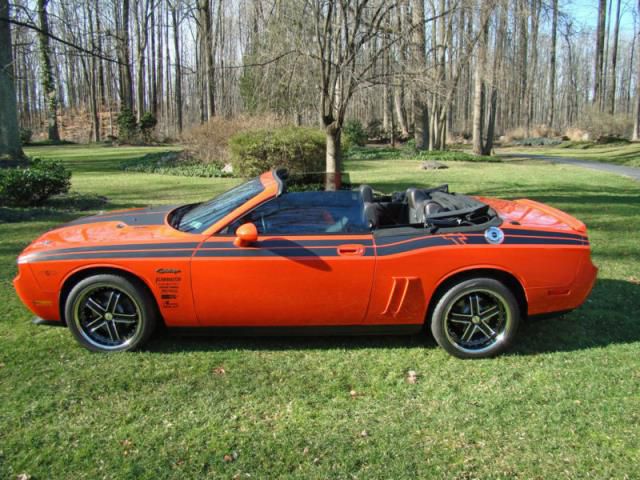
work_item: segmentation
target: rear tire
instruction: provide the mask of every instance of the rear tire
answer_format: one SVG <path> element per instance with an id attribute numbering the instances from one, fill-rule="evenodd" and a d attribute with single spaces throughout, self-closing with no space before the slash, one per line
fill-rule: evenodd
<path id="1" fill-rule="evenodd" d="M 67 297 L 65 305 L 65 317 L 69 328 L 76 339 L 82 346 L 92 351 L 101 352 L 131 351 L 144 344 L 152 334 L 158 322 L 157 307 L 152 296 L 141 282 L 129 279 L 122 276 L 110 274 L 100 274 L 83 279 L 74 286 Z"/>
<path id="2" fill-rule="evenodd" d="M 475 278 L 466 280 L 452 286 L 439 297 L 431 317 L 431 331 L 438 344 L 451 355 L 463 359 L 492 357 L 501 353 L 510 346 L 517 332 L 521 314 L 518 302 L 510 289 L 497 280 L 490 278 Z"/>

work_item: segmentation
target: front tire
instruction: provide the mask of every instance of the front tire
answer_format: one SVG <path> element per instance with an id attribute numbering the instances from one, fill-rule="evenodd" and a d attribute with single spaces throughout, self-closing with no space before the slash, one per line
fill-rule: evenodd
<path id="1" fill-rule="evenodd" d="M 109 274 L 100 274 L 83 279 L 74 286 L 67 297 L 65 305 L 65 317 L 69 328 L 78 342 L 87 349 L 97 352 L 112 352 L 133 350 L 145 343 L 154 331 L 158 316 L 154 299 L 141 282 L 129 279 L 122 276 Z"/>
<path id="2" fill-rule="evenodd" d="M 442 294 L 438 299 L 431 318 L 431 331 L 438 344 L 451 355 L 462 359 L 492 357 L 501 353 L 510 345 L 516 334 L 520 320 L 520 307 L 514 295 L 503 283 L 491 278 L 474 278 L 455 284 Z"/>

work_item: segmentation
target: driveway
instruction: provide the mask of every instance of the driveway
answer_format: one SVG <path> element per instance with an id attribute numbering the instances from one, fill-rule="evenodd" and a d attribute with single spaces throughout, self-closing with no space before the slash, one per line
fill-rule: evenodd
<path id="1" fill-rule="evenodd" d="M 551 156 L 536 154 L 510 154 L 506 155 L 499 155 L 506 159 L 511 158 L 522 158 L 542 160 L 554 163 L 568 164 L 591 169 L 598 170 L 630 177 L 637 181 L 640 181 L 640 168 L 636 167 L 623 166 L 613 164 L 566 157 Z"/>

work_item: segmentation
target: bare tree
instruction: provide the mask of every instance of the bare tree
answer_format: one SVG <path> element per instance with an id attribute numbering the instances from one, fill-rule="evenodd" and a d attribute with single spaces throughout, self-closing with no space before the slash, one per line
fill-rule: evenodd
<path id="1" fill-rule="evenodd" d="M 423 0 L 414 0 L 412 6 L 412 24 L 411 28 L 412 32 L 412 68 L 416 71 L 426 68 L 427 61 L 426 57 L 425 14 Z M 428 108 L 424 96 L 424 92 L 418 87 L 418 83 L 413 81 L 413 97 L 414 127 L 416 148 L 420 150 L 429 148 L 428 113 Z"/>
<path id="2" fill-rule="evenodd" d="M 621 11 L 621 0 L 617 0 L 617 5 L 615 21 L 611 59 L 611 84 L 609 94 L 608 110 L 610 114 L 614 114 L 615 109 L 617 82 L 617 72 L 618 50 L 620 25 Z"/>
<path id="3" fill-rule="evenodd" d="M 182 70 L 180 44 L 180 26 L 182 19 L 181 4 L 181 0 L 174 0 L 173 2 L 169 2 L 173 31 L 174 56 L 175 68 L 175 86 L 174 90 L 175 100 L 176 122 L 178 133 L 181 133 L 183 128 L 183 114 L 182 91 Z"/>
<path id="4" fill-rule="evenodd" d="M 348 105 L 354 94 L 358 89 L 374 79 L 372 70 L 378 57 L 386 52 L 382 48 L 373 56 L 364 61 L 359 61 L 359 53 L 370 45 L 371 41 L 381 33 L 385 21 L 397 5 L 392 2 L 365 0 L 305 0 L 305 9 L 310 12 L 313 42 L 305 49 L 299 48 L 308 56 L 319 72 L 320 89 L 319 110 L 326 135 L 326 172 L 333 175 L 341 170 L 341 135 Z"/>
<path id="5" fill-rule="evenodd" d="M 11 34 L 9 21 L 10 13 L 8 0 L 0 0 L 0 42 L 3 46 L 0 50 L 0 102 L 1 106 L 0 111 L 0 159 L 7 157 L 9 161 L 18 161 L 24 158 L 21 146 L 17 115 L 16 96 L 14 77 Z"/>
<path id="6" fill-rule="evenodd" d="M 130 24 L 129 20 L 130 12 L 130 0 L 122 0 L 122 2 L 116 1 L 113 2 L 114 8 L 114 15 L 116 24 L 117 51 L 119 66 L 119 84 L 121 109 L 126 108 L 133 111 L 133 86 L 130 55 Z"/>
<path id="7" fill-rule="evenodd" d="M 640 140 L 640 62 L 638 62 L 637 71 L 635 99 L 634 118 L 634 123 L 632 135 L 632 139 L 636 141 Z M 637 7 L 637 11 L 640 15 L 640 0 L 638 0 Z M 640 31 L 637 36 L 634 40 L 640 43 Z"/>
<path id="8" fill-rule="evenodd" d="M 551 48 L 549 62 L 549 100 L 550 102 L 548 112 L 549 112 L 547 122 L 550 127 L 554 125 L 555 107 L 556 83 L 557 37 L 558 23 L 558 0 L 552 0 L 552 16 L 551 39 Z"/>
<path id="9" fill-rule="evenodd" d="M 603 86 L 604 51 L 605 41 L 606 15 L 606 0 L 599 0 L 598 15 L 598 19 L 596 39 L 595 76 L 593 91 L 593 103 L 599 107 L 601 104 L 601 98 Z"/>
<path id="10" fill-rule="evenodd" d="M 52 141 L 60 141 L 57 119 L 57 108 L 58 104 L 55 84 L 51 62 L 51 52 L 49 38 L 49 26 L 47 8 L 49 0 L 39 0 L 37 5 L 40 30 L 38 34 L 39 41 L 41 82 L 47 111 L 48 139 Z"/>

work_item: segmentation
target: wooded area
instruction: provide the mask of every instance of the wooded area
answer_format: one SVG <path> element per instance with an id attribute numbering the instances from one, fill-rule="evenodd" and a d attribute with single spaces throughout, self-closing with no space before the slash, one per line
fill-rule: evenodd
<path id="1" fill-rule="evenodd" d="M 638 59 L 638 5 L 602 0 L 592 6 L 598 18 L 596 29 L 580 26 L 560 0 L 133 0 L 20 0 L 10 3 L 0 0 L 0 61 L 3 70 L 0 79 L 2 153 L 15 154 L 16 127 L 11 125 L 11 97 L 15 95 L 19 127 L 43 133 L 50 140 L 59 140 L 62 115 L 84 115 L 82 126 L 94 142 L 118 135 L 117 114 L 128 108 L 139 122 L 146 112 L 158 119 L 157 137 L 178 138 L 184 130 L 218 116 L 231 117 L 241 114 L 273 113 L 295 124 L 322 126 L 327 134 L 327 171 L 335 171 L 340 165 L 340 137 L 345 120 L 357 119 L 372 132 L 392 142 L 414 136 L 418 148 L 442 150 L 448 142 L 472 139 L 475 153 L 490 154 L 495 139 L 518 128 L 521 136 L 547 136 L 540 131 L 588 130 L 596 123 L 600 133 L 638 137 L 640 66 Z M 623 16 L 634 31 L 620 29 Z"/>

